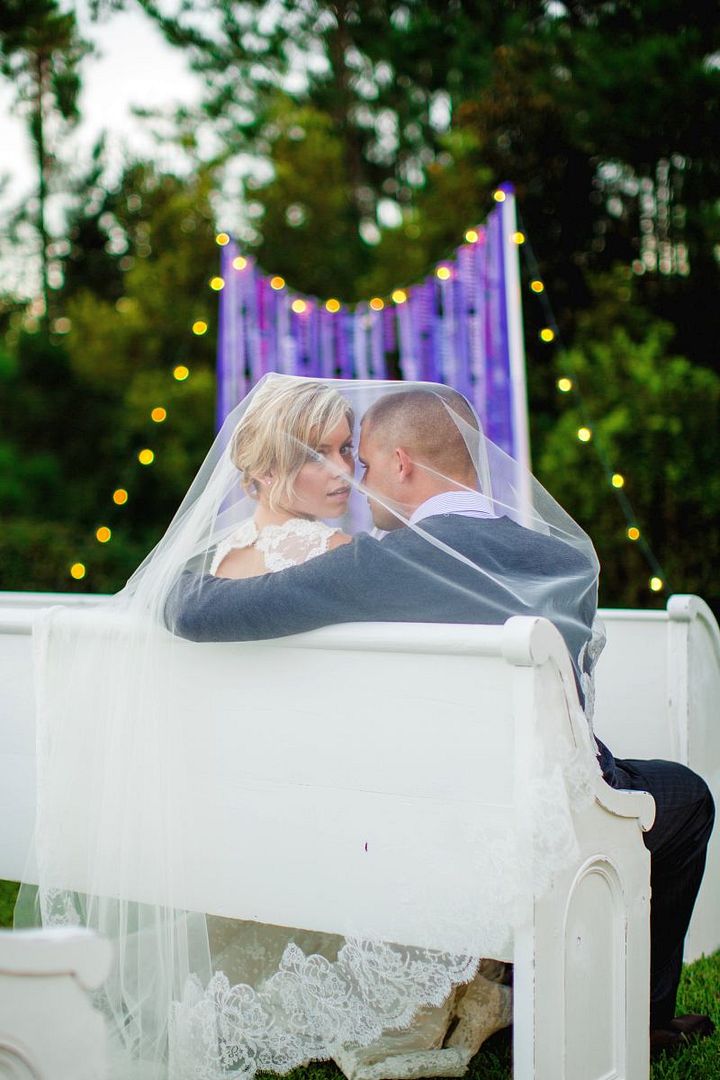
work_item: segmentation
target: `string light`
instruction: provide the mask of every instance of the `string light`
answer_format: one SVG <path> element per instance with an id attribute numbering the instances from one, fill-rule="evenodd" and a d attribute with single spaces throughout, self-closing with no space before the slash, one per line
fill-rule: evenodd
<path id="1" fill-rule="evenodd" d="M 524 233 L 518 230 L 512 234 L 512 240 L 517 246 L 524 244 L 526 238 Z"/>
<path id="2" fill-rule="evenodd" d="M 225 232 L 221 232 L 216 235 L 215 239 L 216 243 L 220 246 L 226 246 L 230 241 L 230 236 Z"/>
<path id="3" fill-rule="evenodd" d="M 465 234 L 465 239 L 467 243 L 473 244 L 477 243 L 479 239 L 479 234 L 477 230 L 473 229 L 468 229 Z"/>
<path id="4" fill-rule="evenodd" d="M 272 277 L 270 281 L 270 285 L 273 290 L 278 291 L 283 289 L 285 285 L 285 280 L 281 276 L 277 275 Z"/>
<path id="5" fill-rule="evenodd" d="M 200 336 L 204 335 L 208 329 L 208 324 L 203 320 L 196 320 L 192 326 L 192 331 L 195 335 Z"/>
<path id="6" fill-rule="evenodd" d="M 641 541 L 641 530 L 633 523 L 634 511 L 624 491 L 626 481 L 623 474 L 613 470 L 601 436 L 595 438 L 591 427 L 583 426 L 576 430 L 577 438 L 583 443 L 594 442 L 599 459 L 604 469 L 608 485 L 615 491 L 626 522 L 626 537 L 630 542 Z M 537 295 L 541 295 L 541 303 L 545 314 L 546 324 L 539 332 L 540 340 L 549 343 L 555 341 L 559 336 L 552 308 L 546 292 L 538 263 L 526 234 L 521 233 L 525 241 L 524 250 L 530 290 Z M 648 582 L 651 591 L 658 593 L 664 590 L 671 591 L 670 585 L 666 582 L 664 573 L 647 542 L 642 538 L 641 549 L 650 566 L 652 574 Z M 564 393 L 574 390 L 582 409 L 582 397 L 575 379 L 563 376 L 556 381 L 557 389 Z M 500 190 L 494 193 L 496 200 Z"/>
<path id="7" fill-rule="evenodd" d="M 150 414 L 152 421 L 156 423 L 161 423 L 165 421 L 167 417 L 167 412 L 165 408 L 159 406 L 153 408 Z"/>
<path id="8" fill-rule="evenodd" d="M 301 299 L 297 299 L 292 302 L 291 307 L 293 312 L 297 314 L 301 314 L 305 312 L 307 308 L 307 305 L 305 301 Z"/>
<path id="9" fill-rule="evenodd" d="M 446 266 L 439 266 L 436 270 L 436 275 L 439 279 L 444 281 L 448 280 L 452 277 L 450 268 Z"/>
<path id="10" fill-rule="evenodd" d="M 395 289 L 392 294 L 392 299 L 395 304 L 400 305 L 406 302 L 408 298 L 406 290 L 401 289 Z"/>
<path id="11" fill-rule="evenodd" d="M 215 291 L 220 291 L 225 287 L 225 282 L 223 278 L 219 276 L 214 276 L 216 277 L 211 278 L 209 284 L 211 289 Z"/>
<path id="12" fill-rule="evenodd" d="M 106 526 L 100 526 L 96 531 L 95 535 L 98 542 L 102 543 L 106 543 L 111 539 L 112 533 L 110 529 Z"/>
<path id="13" fill-rule="evenodd" d="M 242 256 L 238 256 L 233 259 L 232 264 L 233 268 L 239 271 L 244 270 L 247 266 L 248 262 L 246 258 Z"/>
<path id="14" fill-rule="evenodd" d="M 498 188 L 493 194 L 493 197 L 496 202 L 501 203 L 506 200 L 506 193 Z"/>
<path id="15" fill-rule="evenodd" d="M 369 303 L 370 308 L 375 311 L 379 311 L 383 309 L 385 305 L 383 300 L 379 297 L 373 297 Z"/>
<path id="16" fill-rule="evenodd" d="M 155 458 L 154 452 L 151 449 L 145 448 L 140 450 L 137 456 L 140 464 L 146 466 L 152 464 Z"/>
<path id="17" fill-rule="evenodd" d="M 185 365 L 180 364 L 176 366 L 173 370 L 173 377 L 178 381 L 185 381 L 189 377 L 190 373 L 189 368 Z"/>
<path id="18" fill-rule="evenodd" d="M 326 310 L 331 313 L 336 313 L 340 310 L 341 306 L 340 302 L 336 298 L 331 298 L 326 301 L 325 306 Z"/>
<path id="19" fill-rule="evenodd" d="M 69 571 L 72 578 L 76 580 L 80 580 L 84 578 L 86 574 L 86 566 L 81 562 L 77 562 L 72 564 Z"/>
<path id="20" fill-rule="evenodd" d="M 128 493 L 125 489 L 119 488 L 113 492 L 112 498 L 114 503 L 119 506 L 127 504 L 128 498 Z"/>

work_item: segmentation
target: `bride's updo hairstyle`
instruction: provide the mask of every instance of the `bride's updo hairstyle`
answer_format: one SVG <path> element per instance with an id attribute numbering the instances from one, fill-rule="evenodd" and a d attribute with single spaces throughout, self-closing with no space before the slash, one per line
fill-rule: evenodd
<path id="1" fill-rule="evenodd" d="M 230 451 L 233 464 L 243 473 L 243 484 L 249 494 L 256 496 L 261 483 L 267 494 L 269 506 L 273 510 L 290 505 L 293 501 L 295 481 L 300 471 L 309 461 L 308 446 L 314 449 L 321 446 L 336 427 L 345 419 L 352 431 L 354 417 L 351 407 L 338 391 L 328 384 L 317 381 L 298 382 L 296 378 L 276 375 L 256 391 L 248 408 L 233 434 Z"/>

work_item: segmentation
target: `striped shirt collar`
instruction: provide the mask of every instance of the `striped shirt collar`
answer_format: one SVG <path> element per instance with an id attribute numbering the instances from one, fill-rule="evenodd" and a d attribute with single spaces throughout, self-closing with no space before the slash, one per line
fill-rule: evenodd
<path id="1" fill-rule="evenodd" d="M 493 509 L 492 501 L 480 492 L 469 490 L 456 490 L 443 492 L 429 498 L 414 511 L 409 520 L 409 524 L 414 524 L 431 516 L 450 514 L 457 514 L 461 516 L 480 518 L 493 518 L 497 516 Z"/>

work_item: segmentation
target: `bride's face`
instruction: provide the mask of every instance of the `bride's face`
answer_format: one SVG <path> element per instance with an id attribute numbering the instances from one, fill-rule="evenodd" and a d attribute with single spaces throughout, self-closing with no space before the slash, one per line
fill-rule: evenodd
<path id="1" fill-rule="evenodd" d="M 351 489 L 347 478 L 354 474 L 354 461 L 352 445 L 352 433 L 347 420 L 343 419 L 329 434 L 321 445 L 314 448 L 323 457 L 323 461 L 310 460 L 301 468 L 294 485 L 294 497 L 288 509 L 296 513 L 322 519 L 340 517 L 346 512 Z"/>

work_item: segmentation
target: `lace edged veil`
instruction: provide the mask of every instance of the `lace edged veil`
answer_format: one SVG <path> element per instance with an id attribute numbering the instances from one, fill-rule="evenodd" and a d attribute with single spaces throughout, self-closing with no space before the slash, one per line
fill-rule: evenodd
<path id="1" fill-rule="evenodd" d="M 79 613 L 56 608 L 43 618 L 35 633 L 38 713 L 38 812 L 34 869 L 20 898 L 18 922 L 89 925 L 108 935 L 116 945 L 116 965 L 98 1000 L 111 1026 L 116 1078 L 168 1077 L 172 1080 L 225 1080 L 265 1070 L 283 1072 L 312 1058 L 329 1058 L 342 1045 L 366 1045 L 386 1029 L 407 1026 L 421 1007 L 441 1003 L 455 986 L 470 979 L 481 956 L 510 958 L 513 931 L 529 890 L 539 895 L 576 851 L 570 806 L 587 797 L 589 751 L 572 759 L 539 760 L 531 803 L 537 842 L 527 855 L 502 831 L 477 846 L 482 896 L 458 896 L 446 917 L 448 949 L 381 940 L 362 921 L 338 935 L 325 926 L 298 929 L 255 921 L 238 901 L 238 917 L 202 910 L 202 883 L 196 881 L 190 822 L 203 808 L 194 804 L 190 779 L 193 749 L 202 743 L 202 696 L 212 697 L 212 656 L 228 646 L 182 642 L 166 616 L 181 581 L 188 604 L 210 570 L 216 550 L 252 518 L 257 508 L 256 477 L 242 476 L 236 464 L 235 435 L 263 395 L 322 385 L 341 397 L 356 441 L 363 418 L 399 395 L 415 392 L 439 402 L 470 459 L 475 482 L 466 485 L 420 452 L 413 463 L 457 492 L 482 493 L 489 516 L 504 517 L 570 548 L 581 558 L 559 591 L 560 565 L 556 577 L 505 572 L 438 539 L 425 520 L 356 475 L 346 477 L 352 489 L 340 526 L 348 533 L 373 530 L 370 502 L 445 556 L 448 588 L 457 588 L 454 569 L 460 565 L 495 623 L 515 614 L 553 611 L 568 644 L 587 699 L 592 680 L 587 617 L 579 613 L 594 607 L 598 566 L 590 540 L 532 476 L 485 438 L 476 415 L 461 396 L 433 384 L 327 381 L 268 375 L 227 419 L 164 537 L 108 606 Z M 197 689 L 197 726 L 178 729 L 178 690 L 190 651 L 204 650 L 209 684 Z M 336 475 L 315 440 L 279 424 L 274 434 L 291 457 Z M 438 575 L 436 559 L 415 565 L 416 573 Z M 245 783 L 240 756 L 237 768 L 238 799 Z M 243 675 L 238 671 L 238 710 L 243 708 Z M 274 867 L 278 888 L 287 887 L 280 867 Z M 267 781 L 272 782 L 273 764 L 268 750 Z M 486 925 L 478 925 L 478 908 L 487 912 Z M 402 901 L 417 906 L 423 897 L 409 896 Z"/>

